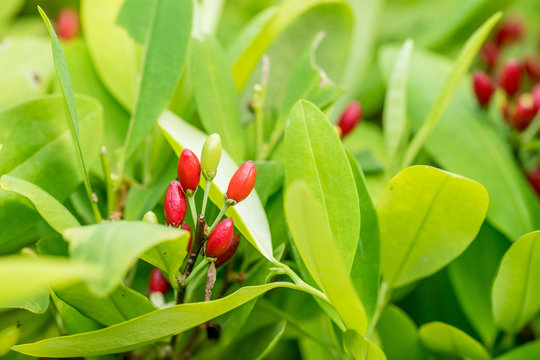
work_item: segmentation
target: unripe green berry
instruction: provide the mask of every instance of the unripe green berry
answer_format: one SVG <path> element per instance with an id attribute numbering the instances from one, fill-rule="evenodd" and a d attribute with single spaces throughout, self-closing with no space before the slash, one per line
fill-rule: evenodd
<path id="1" fill-rule="evenodd" d="M 206 140 L 203 146 L 201 157 L 201 168 L 203 175 L 205 179 L 210 181 L 214 179 L 216 175 L 218 166 L 220 161 L 222 150 L 221 137 L 216 133 L 209 136 Z"/>
<path id="2" fill-rule="evenodd" d="M 146 212 L 143 218 L 143 222 L 158 224 L 158 220 L 156 215 L 153 211 L 150 211 Z"/>

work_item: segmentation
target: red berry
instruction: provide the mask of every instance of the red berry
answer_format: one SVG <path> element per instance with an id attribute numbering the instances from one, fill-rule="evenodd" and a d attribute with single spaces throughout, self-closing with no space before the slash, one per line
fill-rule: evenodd
<path id="1" fill-rule="evenodd" d="M 528 127 L 531 122 L 536 114 L 534 100 L 532 95 L 527 93 L 520 96 L 515 106 L 514 111 L 511 118 L 512 124 L 515 128 L 519 130 L 523 130 Z"/>
<path id="2" fill-rule="evenodd" d="M 150 293 L 157 292 L 161 293 L 161 294 L 165 295 L 170 287 L 170 285 L 163 275 L 159 268 L 154 267 L 151 272 L 149 279 L 148 289 Z"/>
<path id="3" fill-rule="evenodd" d="M 514 96 L 518 91 L 520 86 L 522 69 L 520 64 L 516 60 L 511 60 L 507 62 L 502 71 L 499 80 L 499 84 L 505 91 L 509 96 Z"/>
<path id="4" fill-rule="evenodd" d="M 497 45 L 501 46 L 507 44 L 513 43 L 522 39 L 524 32 L 524 24 L 520 19 L 514 18 L 512 19 L 507 19 L 499 26 L 495 36 Z"/>
<path id="5" fill-rule="evenodd" d="M 213 230 L 208 238 L 206 245 L 206 255 L 210 257 L 218 257 L 224 254 L 230 246 L 233 239 L 234 222 L 233 222 L 232 218 L 226 218 L 219 223 Z"/>
<path id="6" fill-rule="evenodd" d="M 481 48 L 480 53 L 480 57 L 481 61 L 485 64 L 486 68 L 490 70 L 495 68 L 499 57 L 499 50 L 498 46 L 493 43 L 489 42 L 490 43 L 487 43 Z"/>
<path id="7" fill-rule="evenodd" d="M 199 160 L 195 154 L 189 149 L 184 149 L 181 154 L 179 159 L 177 168 L 178 176 L 181 185 L 184 192 L 190 191 L 195 192 L 197 189 L 199 184 L 201 171 Z"/>
<path id="8" fill-rule="evenodd" d="M 525 69 L 528 75 L 534 80 L 540 80 L 540 57 L 536 56 L 528 56 L 525 61 L 524 64 Z"/>
<path id="9" fill-rule="evenodd" d="M 180 181 L 175 180 L 170 183 L 165 196 L 164 205 L 164 211 L 166 220 L 168 224 L 175 227 L 179 227 L 182 223 L 185 217 L 187 209 L 187 205 L 185 196 L 181 188 Z"/>
<path id="10" fill-rule="evenodd" d="M 494 91 L 494 87 L 492 82 L 488 75 L 481 71 L 478 71 L 473 74 L 473 86 L 475 94 L 479 104 L 483 107 L 489 104 L 489 103 Z"/>
<path id="11" fill-rule="evenodd" d="M 188 254 L 191 250 L 192 242 L 192 231 L 190 225 L 187 223 L 183 223 L 181 227 L 182 230 L 188 231 L 189 235 L 189 238 L 187 248 L 187 250 Z"/>
<path id="12" fill-rule="evenodd" d="M 358 101 L 353 101 L 347 106 L 341 115 L 338 125 L 341 130 L 341 137 L 344 137 L 349 134 L 362 119 L 362 110 L 361 105 Z"/>
<path id="13" fill-rule="evenodd" d="M 70 7 L 65 7 L 58 13 L 56 21 L 56 30 L 58 37 L 64 40 L 69 40 L 74 38 L 77 34 L 79 30 L 79 21 L 78 14 L 76 10 Z"/>
<path id="14" fill-rule="evenodd" d="M 232 241 L 228 248 L 226 250 L 222 255 L 217 257 L 217 259 L 215 263 L 216 268 L 217 267 L 225 263 L 233 256 L 237 249 L 239 244 L 240 239 L 240 235 L 235 233 L 233 235 Z"/>
<path id="15" fill-rule="evenodd" d="M 540 195 L 540 168 L 537 168 L 537 169 L 533 171 L 528 174 L 528 178 L 531 185 L 534 189 L 539 197 Z"/>
<path id="16" fill-rule="evenodd" d="M 533 87 L 533 88 L 531 92 L 532 94 L 534 106 L 534 111 L 537 112 L 540 110 L 540 82 Z"/>
<path id="17" fill-rule="evenodd" d="M 256 179 L 256 167 L 252 161 L 247 161 L 238 169 L 232 177 L 229 183 L 226 195 L 227 199 L 233 200 L 238 203 L 246 198 L 251 192 L 254 186 Z"/>

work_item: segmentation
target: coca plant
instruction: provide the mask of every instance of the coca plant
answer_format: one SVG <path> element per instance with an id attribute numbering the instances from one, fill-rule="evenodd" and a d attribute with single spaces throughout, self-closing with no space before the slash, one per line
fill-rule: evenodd
<path id="1" fill-rule="evenodd" d="M 0 90 L 0 356 L 7 359 L 21 358 L 236 359 L 436 359 L 443 358 L 511 360 L 539 358 L 540 206 L 538 198 L 538 103 L 536 53 L 521 58 L 515 48 L 531 34 L 517 17 L 502 18 L 490 2 L 463 10 L 423 1 L 410 7 L 394 2 L 378 5 L 339 1 L 283 1 L 265 9 L 266 2 L 248 4 L 183 0 L 84 0 L 74 9 L 57 0 L 38 10 L 45 26 L 35 26 L 36 10 L 29 4 L 21 8 L 2 5 L 0 63 L 5 64 Z M 445 16 L 452 11 L 451 22 L 423 17 L 416 11 L 431 6 Z M 396 17 L 427 20 L 421 28 L 445 29 L 415 35 L 416 21 L 388 21 Z M 373 32 L 378 18 L 392 26 Z M 466 40 L 458 38 L 474 27 L 478 28 Z M 383 39 L 404 40 L 398 46 Z"/>

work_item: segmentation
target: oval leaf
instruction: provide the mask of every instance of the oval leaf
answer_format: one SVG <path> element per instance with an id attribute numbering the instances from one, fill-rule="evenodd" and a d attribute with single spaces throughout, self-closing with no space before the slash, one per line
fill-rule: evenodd
<path id="1" fill-rule="evenodd" d="M 132 221 L 118 221 L 69 229 L 62 234 L 70 244 L 69 249 L 71 258 L 87 263 L 101 265 L 104 269 L 106 276 L 91 280 L 87 283 L 91 291 L 99 296 L 104 296 L 111 292 L 122 280 L 125 274 L 141 254 L 153 246 L 166 241 L 177 241 L 181 243 L 184 250 L 182 258 L 185 257 L 187 243 L 189 236 L 188 232 L 174 228 L 161 225 Z"/>
<path id="2" fill-rule="evenodd" d="M 525 235 L 516 241 L 505 254 L 501 262 L 493 287 L 492 299 L 493 303 L 493 311 L 496 324 L 502 329 L 511 334 L 517 333 L 540 309 L 540 230 Z"/>
<path id="3" fill-rule="evenodd" d="M 401 286 L 434 273 L 446 265 L 466 249 L 478 232 L 485 217 L 488 205 L 488 194 L 483 186 L 471 180 L 428 166 L 413 166 L 403 170 L 390 180 L 380 197 L 377 207 L 377 212 L 379 216 L 382 258 L 382 269 L 384 278 L 391 288 Z"/>
<path id="4" fill-rule="evenodd" d="M 337 311 L 348 329 L 355 330 L 363 335 L 367 326 L 367 320 L 364 308 L 349 278 L 348 271 L 344 265 L 334 241 L 325 214 L 323 204 L 312 195 L 307 184 L 299 180 L 287 187 L 285 198 L 285 214 L 296 246 L 306 266 L 310 273 L 328 297 L 331 303 Z"/>
<path id="5" fill-rule="evenodd" d="M 5 190 L 13 191 L 25 197 L 31 201 L 39 213 L 53 229 L 60 233 L 68 228 L 81 226 L 80 225 L 76 218 L 57 200 L 38 186 L 24 180 L 7 175 L 3 175 L 0 179 L 0 187 Z"/>
<path id="6" fill-rule="evenodd" d="M 310 188 L 312 194 L 322 203 L 325 215 L 322 219 L 331 229 L 333 240 L 346 271 L 350 272 L 358 242 L 360 227 L 360 215 L 359 200 L 353 175 L 346 154 L 339 138 L 323 113 L 314 105 L 306 101 L 300 100 L 292 109 L 289 116 L 289 122 L 286 128 L 283 147 L 286 180 L 289 185 L 296 180 L 306 181 Z"/>
<path id="7" fill-rule="evenodd" d="M 272 289 L 280 287 L 295 288 L 293 283 L 277 282 L 265 285 L 244 287 L 229 296 L 216 300 L 207 302 L 183 304 L 155 311 L 146 315 L 103 329 L 86 333 L 49 339 L 30 344 L 16 345 L 13 349 L 24 354 L 42 357 L 74 357 L 99 355 L 126 352 L 182 332 L 205 322 L 231 310 Z"/>
<path id="8" fill-rule="evenodd" d="M 491 358 L 484 347 L 473 338 L 459 329 L 447 324 L 439 322 L 432 322 L 422 326 L 419 331 L 420 337 L 424 344 L 431 352 L 448 356 L 456 356 L 460 358 L 475 360 L 490 360 Z"/>
<path id="9" fill-rule="evenodd" d="M 254 190 L 248 197 L 237 205 L 229 208 L 225 214 L 233 218 L 235 225 L 251 244 L 264 256 L 271 261 L 273 260 L 271 236 L 268 221 L 260 200 L 256 192 Z M 167 111 L 161 117 L 159 121 L 159 125 L 170 144 L 179 157 L 184 148 L 190 149 L 200 157 L 201 150 L 207 136 L 196 128 L 188 124 L 171 112 Z M 238 168 L 234 160 L 230 157 L 226 151 L 223 151 L 216 178 L 212 181 L 210 192 L 210 200 L 220 208 L 223 204 L 224 195 L 227 189 L 229 181 Z M 204 185 L 204 178 L 201 176 L 201 185 Z"/>

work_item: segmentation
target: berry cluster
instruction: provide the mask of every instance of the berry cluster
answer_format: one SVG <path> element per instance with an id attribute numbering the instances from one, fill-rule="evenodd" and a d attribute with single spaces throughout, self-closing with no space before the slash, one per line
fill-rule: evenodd
<path id="1" fill-rule="evenodd" d="M 245 162 L 236 172 L 230 180 L 221 211 L 211 226 L 206 226 L 205 211 L 211 184 L 216 175 L 221 156 L 222 149 L 221 140 L 218 134 L 213 134 L 208 137 L 203 146 L 201 160 L 189 149 L 184 149 L 181 154 L 177 165 L 178 180 L 172 180 L 166 192 L 164 202 L 164 212 L 167 224 L 174 227 L 180 227 L 190 233 L 187 249 L 188 254 L 184 271 L 179 279 L 180 287 L 189 275 L 202 248 L 206 257 L 211 258 L 216 266 L 220 266 L 229 260 L 234 254 L 239 244 L 240 235 L 234 233 L 234 222 L 232 218 L 221 219 L 229 207 L 235 205 L 248 197 L 254 186 L 256 178 L 256 167 L 252 161 Z M 202 175 L 205 180 L 205 186 L 201 212 L 197 212 L 194 198 L 199 186 Z M 159 270 L 155 273 L 153 272 L 150 278 L 149 290 L 156 289 L 160 291 L 169 289 L 160 285 Z M 188 203 L 193 217 L 195 232 L 191 231 L 190 225 L 184 221 L 187 211 Z"/>
<path id="2" fill-rule="evenodd" d="M 525 36 L 524 24 L 520 19 L 510 18 L 501 23 L 490 40 L 482 48 L 479 55 L 481 65 L 484 69 L 475 71 L 472 79 L 474 92 L 479 105 L 484 108 L 490 104 L 497 86 L 501 91 L 503 99 L 500 110 L 503 118 L 516 135 L 513 137 L 518 138 L 519 134 L 527 130 L 540 110 L 540 54 L 528 55 L 519 60 L 513 59 L 504 60 L 505 51 L 513 44 L 520 42 Z M 531 184 L 540 196 L 540 166 L 535 169 L 531 171 L 526 170 Z"/>

